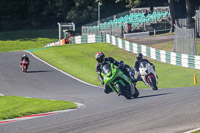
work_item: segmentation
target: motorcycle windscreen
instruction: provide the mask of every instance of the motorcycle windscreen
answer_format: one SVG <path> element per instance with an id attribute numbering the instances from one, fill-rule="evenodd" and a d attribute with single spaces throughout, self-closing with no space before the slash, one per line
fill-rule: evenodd
<path id="1" fill-rule="evenodd" d="M 146 68 L 148 65 L 148 63 L 146 62 L 141 62 L 140 64 L 140 68 Z"/>
<path id="2" fill-rule="evenodd" d="M 102 71 L 105 75 L 109 75 L 109 74 L 111 70 L 111 64 L 105 64 L 103 67 Z"/>

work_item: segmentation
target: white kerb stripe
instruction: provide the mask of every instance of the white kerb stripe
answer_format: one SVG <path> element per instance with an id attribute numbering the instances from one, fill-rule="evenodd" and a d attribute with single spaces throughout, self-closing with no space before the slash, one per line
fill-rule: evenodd
<path id="1" fill-rule="evenodd" d="M 76 36 L 75 38 L 75 42 L 76 44 L 80 44 L 81 42 L 81 36 Z"/>
<path id="2" fill-rule="evenodd" d="M 127 41 L 125 41 L 125 50 L 130 51 L 129 42 Z"/>
<path id="3" fill-rule="evenodd" d="M 96 41 L 96 35 L 88 35 L 88 43 L 95 43 Z"/>
<path id="4" fill-rule="evenodd" d="M 198 131 L 200 131 L 200 128 L 198 128 L 196 129 L 184 132 L 185 133 L 192 133 Z"/>
<path id="5" fill-rule="evenodd" d="M 115 36 L 112 36 L 112 44 L 115 45 L 116 45 Z"/>
<path id="6" fill-rule="evenodd" d="M 139 52 L 137 51 L 138 47 L 137 49 L 138 44 L 134 43 L 133 44 L 133 53 L 137 54 Z"/>
<path id="7" fill-rule="evenodd" d="M 176 65 L 176 53 L 172 52 L 171 53 L 171 58 L 170 56 L 171 60 L 171 64 Z"/>
<path id="8" fill-rule="evenodd" d="M 122 39 L 118 38 L 118 44 L 121 49 L 122 47 Z"/>
<path id="9" fill-rule="evenodd" d="M 183 53 L 181 57 L 182 63 L 183 68 L 184 67 L 188 67 L 188 55 L 184 54 Z"/>
<path id="10" fill-rule="evenodd" d="M 166 51 L 160 50 L 161 63 L 162 62 L 166 62 Z"/>
<path id="11" fill-rule="evenodd" d="M 141 45 L 141 50 L 143 54 L 143 56 L 147 56 L 146 47 L 145 45 Z"/>
<path id="12" fill-rule="evenodd" d="M 154 48 L 150 48 L 151 57 L 152 59 L 156 59 L 156 49 Z"/>
<path id="13" fill-rule="evenodd" d="M 195 67 L 196 69 L 200 69 L 200 56 L 195 56 Z"/>
<path id="14" fill-rule="evenodd" d="M 106 34 L 106 42 L 108 43 L 112 42 L 110 40 L 110 35 Z"/>

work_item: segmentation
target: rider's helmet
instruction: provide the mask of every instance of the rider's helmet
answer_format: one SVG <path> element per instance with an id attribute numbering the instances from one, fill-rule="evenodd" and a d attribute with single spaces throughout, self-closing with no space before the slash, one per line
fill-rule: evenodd
<path id="1" fill-rule="evenodd" d="M 97 52 L 95 56 L 95 58 L 99 63 L 103 63 L 105 57 L 104 53 L 100 52 Z"/>
<path id="2" fill-rule="evenodd" d="M 23 54 L 23 57 L 27 57 L 27 55 L 25 54 Z"/>
<path id="3" fill-rule="evenodd" d="M 137 59 L 137 61 L 142 61 L 143 57 L 142 53 L 138 53 L 136 57 Z"/>
<path id="4" fill-rule="evenodd" d="M 119 64 L 122 65 L 125 63 L 123 61 L 119 61 Z"/>

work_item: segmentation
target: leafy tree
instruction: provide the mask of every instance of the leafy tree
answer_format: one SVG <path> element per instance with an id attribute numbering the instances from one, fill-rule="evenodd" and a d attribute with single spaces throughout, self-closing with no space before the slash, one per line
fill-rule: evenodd
<path id="1" fill-rule="evenodd" d="M 67 20 L 70 20 L 80 25 L 81 24 L 83 24 L 91 21 L 95 19 L 93 18 L 96 18 L 97 14 L 97 10 L 96 5 L 97 7 L 97 2 L 92 0 L 73 0 L 73 4 L 72 2 L 73 7 L 67 14 Z"/>
<path id="2" fill-rule="evenodd" d="M 102 0 L 101 13 L 101 18 L 104 18 L 115 14 L 120 13 L 127 10 L 129 10 L 131 9 L 125 6 L 128 4 L 128 3 L 124 1 L 120 1 L 116 3 L 116 0 Z"/>
<path id="3" fill-rule="evenodd" d="M 24 29 L 47 28 L 57 28 L 57 22 L 74 22 L 78 26 L 94 21 L 97 21 L 98 12 L 97 10 L 99 1 L 102 3 L 100 9 L 101 15 L 101 19 L 130 9 L 136 7 L 147 7 L 166 6 L 169 1 L 170 10 L 172 17 L 172 23 L 175 23 L 176 18 L 180 17 L 180 14 L 185 14 L 180 10 L 184 9 L 186 15 L 186 8 L 185 3 L 187 2 L 188 23 L 192 23 L 193 19 L 190 18 L 194 15 L 194 10 L 189 9 L 194 9 L 194 5 L 199 5 L 200 1 L 194 0 L 22 0 L 18 1 L 14 0 L 1 0 L 0 9 L 0 30 L 15 30 Z M 185 8 L 180 8 L 180 6 L 183 7 Z M 194 3 L 190 3 L 193 1 Z"/>
<path id="4" fill-rule="evenodd" d="M 67 20 L 72 20 L 75 24 L 80 25 L 88 23 L 93 21 L 97 21 L 98 13 L 98 2 L 101 2 L 102 4 L 100 7 L 100 12 L 101 18 L 104 18 L 129 9 L 124 6 L 128 3 L 124 2 L 122 2 L 116 3 L 115 0 L 100 0 L 102 1 L 96 0 L 97 1 L 91 0 L 73 0 L 73 5 L 72 3 L 73 8 L 67 13 Z"/>
<path id="5" fill-rule="evenodd" d="M 126 7 L 131 8 L 136 7 L 140 5 L 141 5 L 142 1 L 143 0 L 116 0 L 116 3 L 121 2 L 126 2 L 127 3 Z"/>
<path id="6" fill-rule="evenodd" d="M 170 32 L 174 32 L 174 24 L 177 23 L 175 24 L 179 25 L 176 20 L 180 18 L 187 18 L 187 28 L 194 28 L 194 19 L 192 18 L 195 14 L 195 4 L 199 6 L 200 2 L 197 2 L 195 3 L 195 0 L 168 0 L 170 10 L 171 18 L 171 27 Z"/>
<path id="7" fill-rule="evenodd" d="M 170 32 L 174 32 L 175 16 L 175 0 L 168 0 L 170 10 L 171 18 L 170 24 L 171 24 Z"/>
<path id="8" fill-rule="evenodd" d="M 116 2 L 121 2 L 119 1 L 123 2 L 122 1 L 127 3 L 126 7 L 132 8 L 139 7 L 152 7 L 163 6 L 167 6 L 168 2 L 167 4 L 167 0 L 116 0 Z"/>

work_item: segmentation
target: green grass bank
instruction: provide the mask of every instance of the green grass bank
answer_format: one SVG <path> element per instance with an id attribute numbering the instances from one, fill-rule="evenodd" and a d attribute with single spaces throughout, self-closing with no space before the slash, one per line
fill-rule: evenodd
<path id="1" fill-rule="evenodd" d="M 31 31 L 24 31 L 6 32 L 0 32 L 0 52 L 18 51 L 23 50 L 38 48 L 40 48 L 47 44 L 51 42 L 54 42 L 58 40 L 58 34 L 57 30 L 33 30 Z"/>
<path id="2" fill-rule="evenodd" d="M 48 112 L 61 110 L 72 109 L 77 108 L 77 105 L 74 103 L 67 101 L 61 101 L 59 100 L 55 101 L 43 99 L 29 98 L 22 97 L 16 96 L 0 96 L 0 108 L 1 106 L 0 113 L 0 120 L 11 119 L 13 118 L 20 117 L 33 114 L 43 113 Z"/>
<path id="3" fill-rule="evenodd" d="M 114 58 L 119 61 L 122 60 L 129 65 L 133 67 L 135 62 L 136 58 L 135 54 L 122 50 L 117 47 L 110 44 L 104 43 L 98 43 L 94 44 L 73 44 L 61 46 L 54 47 L 52 48 L 33 51 L 34 54 L 60 69 L 61 69 L 70 74 L 92 84 L 99 85 L 100 85 L 100 83 L 97 77 L 95 70 L 96 61 L 94 57 L 96 53 L 96 52 L 100 51 L 104 52 L 106 56 L 110 56 Z M 187 87 L 195 86 L 199 85 L 194 85 L 194 76 L 193 78 L 194 72 L 197 76 L 198 80 L 200 76 L 200 71 L 195 69 L 181 67 L 163 63 L 155 61 L 156 60 L 149 60 L 156 65 L 156 71 L 159 77 L 158 82 L 158 87 L 161 88 Z M 146 86 L 142 83 L 142 82 L 138 82 L 137 85 L 138 88 L 150 88 Z"/>

